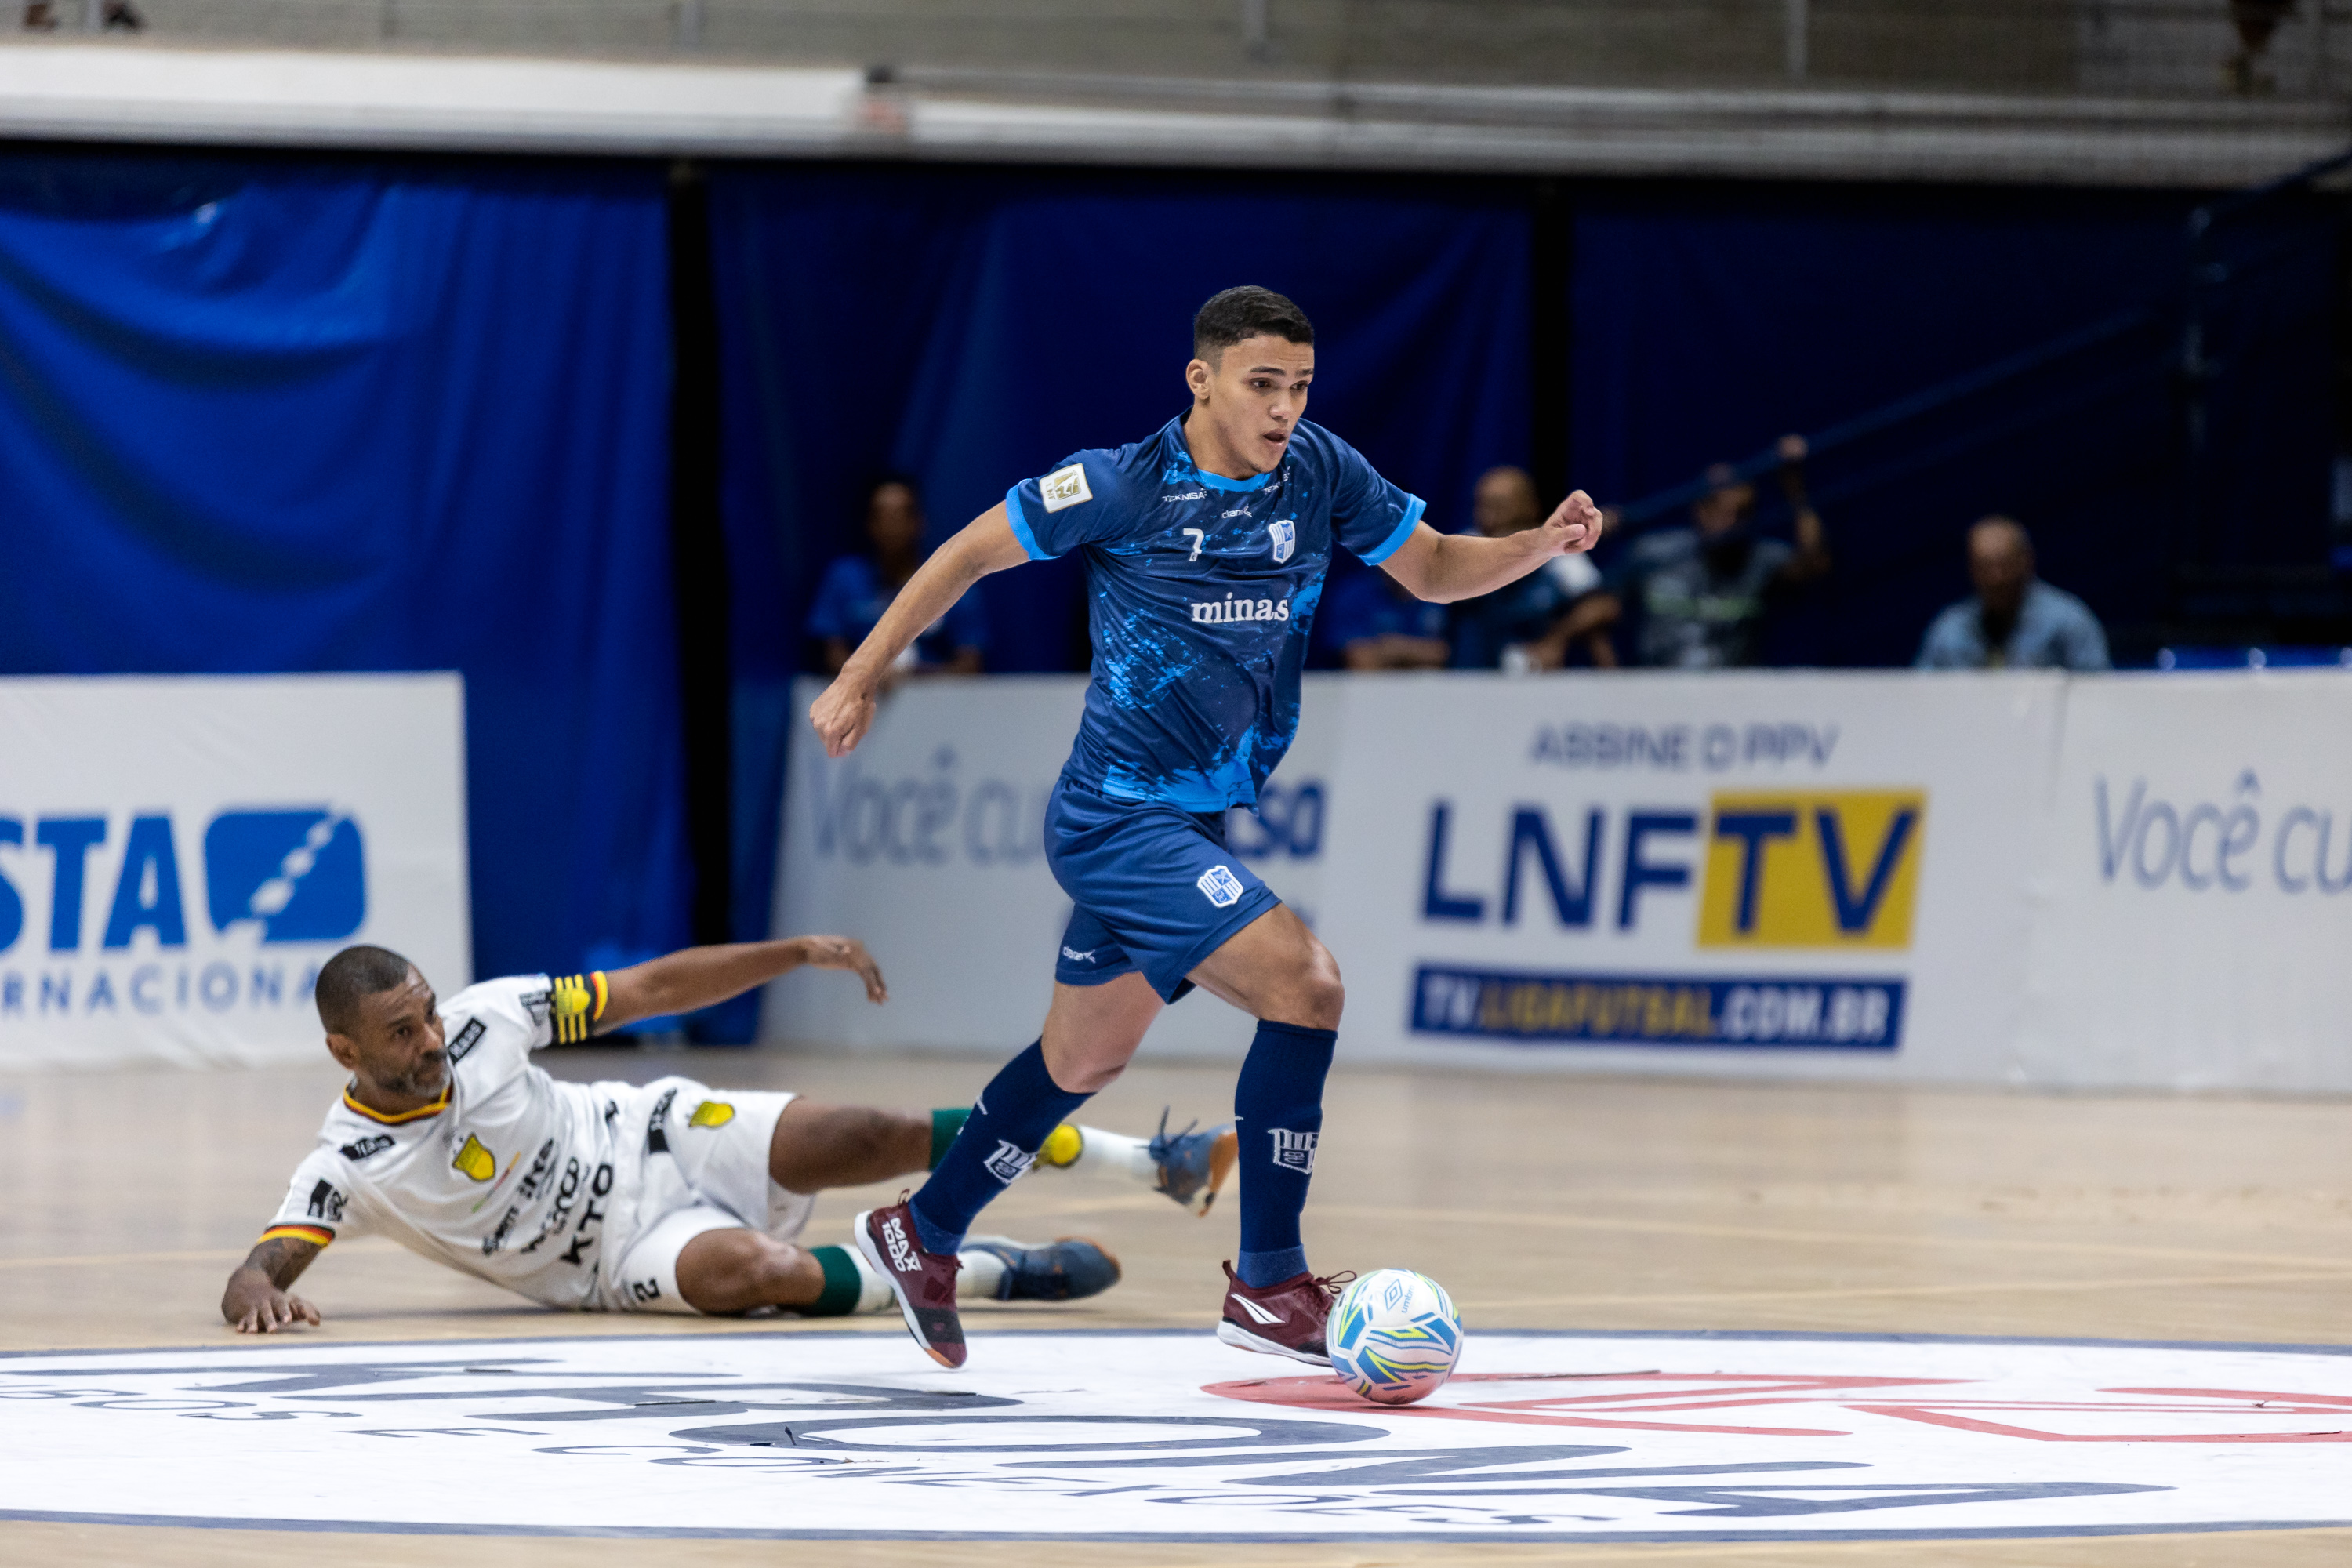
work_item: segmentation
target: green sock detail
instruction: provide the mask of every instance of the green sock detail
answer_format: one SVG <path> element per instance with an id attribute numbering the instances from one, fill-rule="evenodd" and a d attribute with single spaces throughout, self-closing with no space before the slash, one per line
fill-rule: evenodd
<path id="1" fill-rule="evenodd" d="M 959 1134 L 971 1113 L 971 1108 L 935 1109 L 931 1113 L 931 1136 L 929 1169 L 936 1170 Z"/>
<path id="2" fill-rule="evenodd" d="M 824 1289 L 815 1301 L 797 1310 L 804 1316 L 814 1317 L 848 1315 L 856 1310 L 862 1295 L 863 1277 L 848 1251 L 839 1246 L 821 1246 L 811 1250 L 823 1269 L 824 1279 Z"/>

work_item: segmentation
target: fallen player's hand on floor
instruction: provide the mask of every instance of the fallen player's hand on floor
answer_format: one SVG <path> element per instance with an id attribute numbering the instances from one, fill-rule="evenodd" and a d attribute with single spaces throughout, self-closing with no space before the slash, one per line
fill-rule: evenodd
<path id="1" fill-rule="evenodd" d="M 877 965 L 863 943 L 856 939 L 837 936 L 812 936 L 801 938 L 807 963 L 816 967 L 856 972 L 863 980 L 870 1002 L 880 1004 L 887 1000 L 887 985 Z"/>
<path id="2" fill-rule="evenodd" d="M 315 1306 L 299 1297 L 273 1290 L 268 1295 L 257 1300 L 234 1321 L 233 1327 L 239 1333 L 270 1333 L 293 1327 L 298 1321 L 318 1327 L 322 1321 Z"/>

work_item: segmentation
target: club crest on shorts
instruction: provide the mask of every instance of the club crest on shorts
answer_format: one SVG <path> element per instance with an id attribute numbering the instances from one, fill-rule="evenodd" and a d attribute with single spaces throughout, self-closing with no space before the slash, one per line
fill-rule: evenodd
<path id="1" fill-rule="evenodd" d="M 1279 564 L 1288 562 L 1295 551 L 1297 537 L 1295 520 L 1280 520 L 1268 523 L 1268 532 L 1272 546 L 1272 557 L 1275 563 Z"/>
<path id="2" fill-rule="evenodd" d="M 1009 1141 L 1000 1141 L 996 1150 L 985 1160 L 985 1169 L 1002 1184 L 1010 1185 L 1031 1167 L 1035 1156 L 1020 1149 Z"/>
<path id="3" fill-rule="evenodd" d="M 1270 1133 L 1273 1142 L 1273 1160 L 1276 1166 L 1312 1175 L 1320 1132 L 1310 1131 L 1302 1132 L 1283 1129 L 1271 1129 Z"/>
<path id="4" fill-rule="evenodd" d="M 1229 867 L 1221 864 L 1211 868 L 1197 879 L 1196 885 L 1215 908 L 1227 908 L 1237 902 L 1245 891 L 1244 885 Z"/>

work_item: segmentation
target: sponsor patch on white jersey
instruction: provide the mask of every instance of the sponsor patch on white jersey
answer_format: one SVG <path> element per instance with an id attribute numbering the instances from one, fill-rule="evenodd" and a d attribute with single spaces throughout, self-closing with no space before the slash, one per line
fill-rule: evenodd
<path id="1" fill-rule="evenodd" d="M 1046 476 L 1040 482 L 1040 490 L 1044 507 L 1050 513 L 1093 500 L 1083 464 L 1071 464 Z"/>

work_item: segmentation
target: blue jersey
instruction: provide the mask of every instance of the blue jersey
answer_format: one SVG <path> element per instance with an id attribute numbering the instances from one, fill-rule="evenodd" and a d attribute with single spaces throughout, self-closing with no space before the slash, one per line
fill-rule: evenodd
<path id="1" fill-rule="evenodd" d="M 1360 454 L 1317 425 L 1299 423 L 1278 469 L 1244 481 L 1202 473 L 1192 460 L 1180 418 L 1139 444 L 1076 453 L 1050 474 L 1015 485 L 1005 499 L 1012 528 L 1032 559 L 1046 560 L 1083 547 L 1087 563 L 1094 668 L 1087 709 L 1064 776 L 1110 800 L 1159 803 L 1193 813 L 1249 805 L 1293 741 L 1310 626 L 1335 540 L 1374 565 L 1390 556 L 1416 528 L 1425 504 L 1383 479 Z"/>

